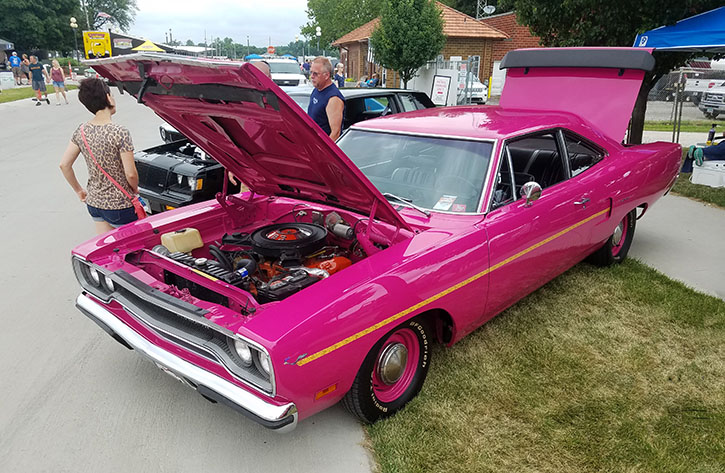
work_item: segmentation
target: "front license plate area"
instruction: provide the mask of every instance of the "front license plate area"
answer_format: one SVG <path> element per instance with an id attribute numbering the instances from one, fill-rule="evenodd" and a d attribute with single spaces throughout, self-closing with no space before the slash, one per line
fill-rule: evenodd
<path id="1" fill-rule="evenodd" d="M 154 363 L 159 369 L 173 378 L 184 385 L 190 387 L 194 388 L 194 387 L 189 381 L 182 377 L 177 374 L 168 368 L 158 363 L 154 362 Z"/>

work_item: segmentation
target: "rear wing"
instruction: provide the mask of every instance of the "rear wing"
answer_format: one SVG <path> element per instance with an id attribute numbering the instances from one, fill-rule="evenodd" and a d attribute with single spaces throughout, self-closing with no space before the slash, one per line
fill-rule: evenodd
<path id="1" fill-rule="evenodd" d="M 644 77 L 645 73 L 653 70 L 655 62 L 650 49 L 632 48 L 540 48 L 510 51 L 502 60 L 500 68 L 507 69 L 507 76 L 500 102 L 502 108 L 568 112 L 578 116 L 594 125 L 598 131 L 618 142 L 623 140 L 632 111 Z"/>

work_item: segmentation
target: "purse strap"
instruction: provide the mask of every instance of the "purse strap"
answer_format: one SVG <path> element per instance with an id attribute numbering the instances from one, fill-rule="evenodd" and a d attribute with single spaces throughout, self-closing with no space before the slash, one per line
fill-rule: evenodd
<path id="1" fill-rule="evenodd" d="M 93 154 L 85 136 L 84 129 L 85 125 L 82 125 L 80 128 L 82 139 L 89 154 L 95 164 L 108 179 L 132 201 L 134 200 L 134 197 L 127 192 L 120 184 L 103 169 L 98 162 Z"/>

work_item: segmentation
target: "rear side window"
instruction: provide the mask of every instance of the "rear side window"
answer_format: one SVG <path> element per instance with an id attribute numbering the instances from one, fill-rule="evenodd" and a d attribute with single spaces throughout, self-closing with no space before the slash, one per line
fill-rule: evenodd
<path id="1" fill-rule="evenodd" d="M 554 132 L 530 136 L 507 143 L 506 151 L 510 153 L 513 169 L 513 175 L 517 193 L 524 182 L 535 181 L 543 188 L 549 187 L 559 182 L 564 181 L 567 177 L 556 136 Z"/>
<path id="2" fill-rule="evenodd" d="M 572 177 L 573 177 L 585 171 L 601 160 L 605 156 L 603 152 L 579 136 L 569 133 L 565 133 L 564 138 L 566 146 L 568 159 Z"/>

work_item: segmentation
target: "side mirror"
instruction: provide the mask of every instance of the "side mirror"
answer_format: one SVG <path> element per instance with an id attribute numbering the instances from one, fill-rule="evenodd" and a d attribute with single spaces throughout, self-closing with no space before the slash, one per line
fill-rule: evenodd
<path id="1" fill-rule="evenodd" d="M 520 192 L 520 196 L 525 199 L 525 206 L 530 206 L 532 202 L 539 199 L 542 192 L 542 188 L 537 182 L 531 181 L 525 183 L 521 188 Z"/>

